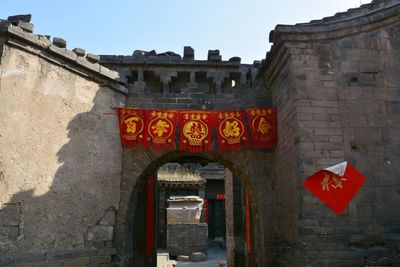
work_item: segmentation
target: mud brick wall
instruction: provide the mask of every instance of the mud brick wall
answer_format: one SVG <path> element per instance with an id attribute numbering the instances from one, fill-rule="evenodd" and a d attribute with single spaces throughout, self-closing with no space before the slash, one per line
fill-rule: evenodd
<path id="1" fill-rule="evenodd" d="M 0 56 L 0 240 L 0 266 L 83 266 L 111 262 L 111 256 L 118 254 L 112 243 L 116 211 L 119 206 L 119 198 L 122 150 L 119 143 L 119 136 L 116 117 L 102 114 L 110 111 L 110 107 L 125 104 L 125 93 L 114 80 L 117 74 L 110 71 L 107 75 L 100 74 L 100 66 L 64 48 L 58 43 L 25 31 L 5 21 L 0 21 Z"/>

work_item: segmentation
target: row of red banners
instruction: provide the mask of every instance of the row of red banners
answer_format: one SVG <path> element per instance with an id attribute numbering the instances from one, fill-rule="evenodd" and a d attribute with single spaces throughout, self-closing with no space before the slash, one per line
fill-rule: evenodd
<path id="1" fill-rule="evenodd" d="M 174 110 L 149 110 L 130 108 L 117 108 L 119 121 L 121 141 L 122 145 L 126 147 L 134 147 L 137 143 L 158 150 L 163 149 L 174 150 L 175 144 L 176 128 L 180 127 L 180 142 L 179 149 L 194 152 L 209 151 L 211 148 L 212 129 L 216 128 L 219 149 L 224 151 L 229 150 L 237 150 L 243 147 L 249 146 L 256 148 L 271 148 L 276 145 L 277 137 L 277 114 L 276 109 L 268 108 L 257 108 L 244 111 L 234 110 L 226 111 Z M 245 113 L 249 122 L 250 136 L 247 131 Z"/>

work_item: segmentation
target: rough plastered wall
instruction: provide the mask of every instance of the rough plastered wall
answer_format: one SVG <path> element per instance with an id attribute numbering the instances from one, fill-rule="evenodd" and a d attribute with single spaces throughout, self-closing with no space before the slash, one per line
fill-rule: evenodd
<path id="1" fill-rule="evenodd" d="M 110 111 L 110 107 L 123 105 L 126 98 L 122 94 L 84 78 L 37 56 L 9 46 L 3 46 L 0 71 L 0 265 L 25 262 L 39 262 L 43 261 L 57 265 L 65 258 L 64 266 L 67 266 L 69 257 L 71 264 L 81 264 L 96 261 L 101 249 L 104 253 L 104 262 L 110 261 L 112 252 L 113 226 L 115 222 L 115 212 L 118 208 L 121 170 L 121 149 L 118 130 L 117 117 L 103 114 Z M 85 258 L 75 259 L 79 256 Z"/>
<path id="2" fill-rule="evenodd" d="M 315 31 L 302 26 L 293 26 L 293 30 L 277 27 L 277 30 L 288 32 L 291 36 L 278 35 L 275 40 L 281 44 L 276 55 L 285 55 L 288 59 L 277 75 L 280 84 L 275 82 L 272 86 L 279 115 L 280 132 L 286 124 L 284 117 L 289 106 L 294 106 L 296 112 L 289 120 L 296 134 L 294 138 L 279 141 L 277 152 L 278 160 L 283 147 L 293 147 L 295 152 L 284 155 L 292 158 L 292 163 L 278 161 L 277 170 L 278 185 L 290 178 L 294 188 L 293 194 L 297 195 L 297 203 L 286 201 L 281 210 L 278 225 L 280 237 L 287 238 L 285 232 L 295 232 L 286 244 L 281 242 L 280 260 L 283 266 L 391 266 L 400 259 L 400 183 L 399 174 L 400 158 L 399 154 L 400 122 L 399 104 L 400 88 L 399 70 L 400 62 L 400 29 L 398 7 L 394 6 L 384 11 L 372 13 L 347 23 L 348 27 L 360 25 L 355 30 L 349 27 L 340 28 L 334 32 L 324 31 L 323 25 Z M 366 176 L 366 181 L 343 214 L 338 216 L 302 186 L 302 182 L 316 171 L 346 160 Z M 294 222 L 290 223 L 284 219 L 289 218 L 293 208 L 295 211 Z M 282 95 L 286 98 L 283 107 L 280 107 Z M 273 65 L 277 69 L 278 64 L 272 60 L 270 70 Z M 287 169 L 282 169 L 280 165 L 287 165 Z M 293 167 L 298 174 L 289 171 Z M 390 17 L 392 10 L 396 17 Z"/>

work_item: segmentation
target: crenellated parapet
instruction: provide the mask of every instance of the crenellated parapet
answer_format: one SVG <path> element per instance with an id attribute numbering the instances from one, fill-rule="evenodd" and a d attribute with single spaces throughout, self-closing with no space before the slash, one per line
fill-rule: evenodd
<path id="1" fill-rule="evenodd" d="M 227 61 L 223 61 L 219 50 L 209 50 L 207 60 L 199 60 L 195 59 L 194 49 L 189 46 L 184 46 L 183 56 L 170 51 L 157 54 L 155 50 L 147 51 L 135 50 L 132 56 L 108 55 L 102 55 L 100 61 L 101 64 L 119 72 L 122 77 L 126 77 L 128 85 L 132 93 L 142 92 L 155 93 L 180 93 L 201 92 L 207 94 L 233 94 L 236 88 L 252 85 L 256 76 L 257 64 L 241 64 L 241 59 L 238 57 L 233 57 Z"/>

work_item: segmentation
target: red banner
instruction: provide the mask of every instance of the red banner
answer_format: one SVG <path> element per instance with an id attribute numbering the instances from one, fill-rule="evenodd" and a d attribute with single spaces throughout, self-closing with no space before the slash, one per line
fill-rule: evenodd
<path id="1" fill-rule="evenodd" d="M 242 147 L 248 145 L 248 136 L 245 123 L 243 111 L 216 111 L 216 122 L 217 134 L 219 149 L 223 151 L 230 150 L 238 150 Z"/>
<path id="2" fill-rule="evenodd" d="M 180 141 L 180 150 L 186 150 L 190 152 L 194 152 L 209 151 L 211 148 L 211 139 L 212 115 L 211 111 L 180 111 L 179 116 L 181 132 Z"/>
<path id="3" fill-rule="evenodd" d="M 146 114 L 145 110 L 140 109 L 122 108 L 117 108 L 118 115 L 120 132 L 121 142 L 123 146 L 130 147 L 134 147 L 138 143 L 145 145 L 146 143 L 146 138 L 144 129 L 145 125 L 145 120 Z"/>
<path id="4" fill-rule="evenodd" d="M 252 147 L 259 148 L 271 148 L 275 146 L 277 141 L 277 114 L 276 109 L 264 108 L 257 108 L 247 110 L 251 136 L 248 132 L 247 125 L 245 120 L 244 111 L 235 110 L 225 111 L 203 111 L 189 110 L 185 111 L 167 110 L 147 110 L 131 108 L 117 108 L 119 122 L 121 142 L 123 146 L 131 148 L 137 144 L 141 144 L 145 146 L 150 146 L 155 150 L 159 150 L 163 149 L 174 150 L 175 148 L 176 127 L 179 125 L 181 130 L 179 149 L 191 152 L 196 152 L 209 151 L 211 148 L 211 134 L 212 128 L 216 127 L 218 147 L 220 151 L 234 150 L 238 150 L 243 147 L 247 147 L 251 138 L 252 142 Z"/>
<path id="5" fill-rule="evenodd" d="M 268 108 L 257 108 L 255 109 L 251 109 L 247 110 L 247 114 L 249 119 L 250 129 L 252 136 L 252 146 L 256 148 L 271 148 L 275 146 L 277 141 L 277 113 L 276 109 Z"/>
<path id="6" fill-rule="evenodd" d="M 178 113 L 177 111 L 161 110 L 148 110 L 147 113 L 147 121 L 146 125 L 147 135 L 147 140 L 151 147 L 155 150 L 160 150 L 166 148 L 170 150 L 174 150 L 175 140 L 175 136 L 177 121 Z"/>
<path id="7" fill-rule="evenodd" d="M 320 171 L 311 176 L 304 181 L 304 186 L 313 194 L 320 199 L 338 215 L 342 213 L 348 205 L 351 200 L 355 195 L 365 180 L 365 176 L 359 172 L 347 162 L 344 162 Z"/>

